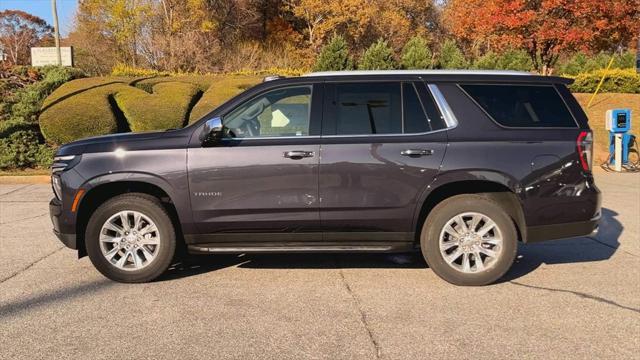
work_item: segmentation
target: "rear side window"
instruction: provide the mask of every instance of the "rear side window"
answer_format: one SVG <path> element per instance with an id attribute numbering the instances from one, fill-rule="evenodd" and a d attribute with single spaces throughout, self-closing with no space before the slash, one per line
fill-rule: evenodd
<path id="1" fill-rule="evenodd" d="M 339 135 L 397 134 L 402 132 L 401 97 L 400 83 L 353 83 L 349 84 L 335 84 L 333 107 L 335 126 L 335 133 Z"/>
<path id="2" fill-rule="evenodd" d="M 474 84 L 460 84 L 461 88 L 487 112 L 495 121 L 504 126 L 511 127 L 577 127 L 574 119 L 560 95 L 552 85 L 496 85 Z"/>

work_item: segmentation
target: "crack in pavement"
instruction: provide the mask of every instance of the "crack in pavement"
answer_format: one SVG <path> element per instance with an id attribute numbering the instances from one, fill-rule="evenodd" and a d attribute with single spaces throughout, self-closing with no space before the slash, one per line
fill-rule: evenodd
<path id="1" fill-rule="evenodd" d="M 629 252 L 623 249 L 620 249 L 620 245 L 616 246 L 609 244 L 594 237 L 590 236 L 585 237 L 599 244 L 610 248 L 617 251 L 621 251 L 624 253 L 634 257 L 638 257 L 638 255 Z"/>
<path id="2" fill-rule="evenodd" d="M 348 293 L 352 298 L 360 315 L 360 320 L 363 325 L 374 348 L 376 354 L 376 358 L 381 358 L 381 349 L 379 344 L 374 335 L 370 325 L 367 318 L 366 314 L 362 308 L 360 300 L 354 292 L 344 276 L 343 269 L 340 267 L 339 272 L 343 285 Z"/>
<path id="3" fill-rule="evenodd" d="M 58 252 L 65 248 L 65 246 L 63 245 L 48 254 L 33 262 L 22 269 L 14 273 L 3 279 L 0 279 L 0 285 L 9 280 L 28 270 L 29 269 L 42 261 Z"/>
<path id="4" fill-rule="evenodd" d="M 0 225 L 3 225 L 16 222 L 33 219 L 41 217 L 49 214 L 49 212 L 47 212 L 35 216 L 24 218 L 13 220 L 12 220 L 8 222 L 0 222 Z"/>
<path id="5" fill-rule="evenodd" d="M 3 194 L 0 194 L 0 196 L 5 196 L 14 193 L 18 191 L 26 188 L 34 184 L 27 184 L 27 185 L 20 187 Z"/>
<path id="6" fill-rule="evenodd" d="M 585 299 L 593 300 L 597 302 L 614 306 L 625 310 L 629 310 L 640 314 L 640 309 L 638 309 L 622 305 L 614 301 L 604 298 L 577 291 L 544 287 L 525 284 L 514 281 L 510 281 L 509 283 L 520 286 L 533 289 L 550 291 L 551 292 L 555 292 L 572 294 Z"/>

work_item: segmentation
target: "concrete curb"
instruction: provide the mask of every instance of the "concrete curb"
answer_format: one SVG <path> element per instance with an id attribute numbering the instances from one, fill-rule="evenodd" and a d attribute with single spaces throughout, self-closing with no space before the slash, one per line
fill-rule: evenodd
<path id="1" fill-rule="evenodd" d="M 50 175 L 2 175 L 0 178 L 0 184 L 46 184 L 50 182 Z"/>

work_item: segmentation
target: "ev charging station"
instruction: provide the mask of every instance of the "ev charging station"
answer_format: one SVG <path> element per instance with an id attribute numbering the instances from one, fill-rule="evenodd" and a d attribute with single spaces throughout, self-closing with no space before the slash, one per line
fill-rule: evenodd
<path id="1" fill-rule="evenodd" d="M 609 130 L 609 152 L 610 150 L 609 162 L 614 165 L 614 169 L 618 172 L 622 171 L 622 166 L 628 164 L 629 160 L 629 148 L 631 141 L 631 135 L 629 132 L 631 128 L 631 109 L 611 109 L 606 112 L 605 121 L 606 130 Z"/>

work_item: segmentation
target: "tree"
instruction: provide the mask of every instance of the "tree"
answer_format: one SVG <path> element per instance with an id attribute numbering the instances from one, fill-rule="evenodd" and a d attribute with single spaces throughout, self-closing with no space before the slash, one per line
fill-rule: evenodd
<path id="1" fill-rule="evenodd" d="M 7 61 L 11 64 L 28 64 L 30 56 L 30 48 L 38 45 L 47 40 L 51 39 L 53 29 L 43 19 L 25 12 L 17 10 L 6 10 L 0 12 L 0 44 L 7 56 Z"/>
<path id="2" fill-rule="evenodd" d="M 449 39 L 444 42 L 442 46 L 440 51 L 438 63 L 441 69 L 466 69 L 469 65 L 462 52 L 454 40 Z"/>
<path id="3" fill-rule="evenodd" d="M 450 25 L 450 30 L 459 40 L 494 51 L 510 48 L 521 48 L 527 52 L 535 69 L 544 74 L 548 74 L 562 53 L 578 50 L 597 52 L 602 50 L 613 51 L 619 44 L 627 45 L 640 30 L 640 0 L 449 0 L 446 9 L 446 23 Z"/>
<path id="4" fill-rule="evenodd" d="M 389 70 L 397 68 L 397 64 L 393 57 L 393 51 L 389 46 L 386 41 L 382 39 L 378 39 L 378 41 L 370 46 L 363 55 L 360 61 L 358 68 L 362 70 Z"/>
<path id="5" fill-rule="evenodd" d="M 476 59 L 473 64 L 473 67 L 477 69 L 492 70 L 508 70 L 527 71 L 531 71 L 533 67 L 531 61 L 531 60 L 526 52 L 522 50 L 513 49 L 509 49 L 500 54 L 496 54 L 494 51 L 489 51 Z"/>
<path id="6" fill-rule="evenodd" d="M 406 69 L 427 69 L 432 67 L 432 54 L 425 39 L 419 36 L 414 36 L 406 44 L 403 49 L 401 63 L 402 61 L 402 67 Z"/>
<path id="7" fill-rule="evenodd" d="M 324 46 L 321 50 L 314 67 L 314 71 L 332 71 L 349 70 L 353 68 L 353 64 L 349 54 L 347 44 L 343 37 L 339 35 L 335 35 L 328 44 Z"/>

